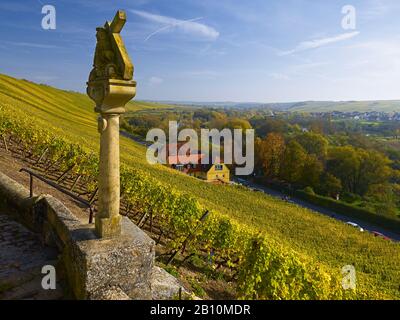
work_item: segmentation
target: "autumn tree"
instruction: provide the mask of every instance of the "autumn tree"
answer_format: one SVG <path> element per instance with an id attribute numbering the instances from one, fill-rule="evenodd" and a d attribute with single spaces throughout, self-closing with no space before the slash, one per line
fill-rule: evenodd
<path id="1" fill-rule="evenodd" d="M 263 146 L 264 142 L 261 138 L 257 137 L 256 136 L 254 143 L 255 158 L 254 160 L 255 170 L 257 174 L 263 174 L 262 165 L 263 167 Z"/>
<path id="2" fill-rule="evenodd" d="M 390 161 L 386 156 L 381 153 L 371 150 L 357 149 L 350 146 L 343 147 L 333 147 L 329 152 L 327 167 L 329 172 L 341 180 L 344 190 L 353 193 L 363 195 L 367 192 L 370 185 L 375 184 L 380 184 L 386 182 L 390 176 L 392 172 L 391 168 L 389 167 Z"/>
<path id="3" fill-rule="evenodd" d="M 376 184 L 370 185 L 366 194 L 366 197 L 370 199 L 372 205 L 375 212 L 382 215 L 395 216 L 397 215 L 397 207 L 398 203 L 397 202 L 398 198 L 396 193 L 398 185 L 386 183 L 381 184 Z"/>
<path id="4" fill-rule="evenodd" d="M 307 186 L 313 187 L 314 189 L 319 187 L 320 183 L 320 179 L 324 169 L 323 166 L 322 162 L 318 159 L 316 155 L 312 154 L 311 155 L 307 155 L 306 160 L 303 167 L 302 177 L 300 181 L 302 185 Z"/>
<path id="5" fill-rule="evenodd" d="M 286 122 L 284 120 L 271 118 L 262 118 L 260 119 L 253 119 L 250 121 L 253 127 L 256 131 L 258 136 L 262 137 L 266 137 L 267 134 L 272 133 L 279 133 L 283 134 L 283 133 L 287 132 L 288 128 L 290 125 Z"/>
<path id="6" fill-rule="evenodd" d="M 306 151 L 307 153 L 311 155 L 315 155 L 318 159 L 325 159 L 327 155 L 328 146 L 328 142 L 325 137 L 320 134 L 312 132 L 306 132 L 296 136 L 295 139 Z"/>
<path id="7" fill-rule="evenodd" d="M 232 118 L 231 120 L 230 118 L 226 124 L 226 128 L 231 129 L 240 129 L 244 130 L 244 131 L 248 129 L 252 129 L 252 127 L 250 123 L 246 119 L 236 118 Z"/>
<path id="8" fill-rule="evenodd" d="M 358 174 L 360 166 L 360 160 L 358 155 L 356 151 L 353 147 L 349 146 L 339 147 L 331 148 L 329 151 L 327 166 L 328 171 L 334 176 L 340 179 L 344 190 L 350 192 L 354 193 L 355 191 L 356 178 Z"/>
<path id="9" fill-rule="evenodd" d="M 262 140 L 258 140 L 257 144 L 259 163 L 265 176 L 269 178 L 275 178 L 279 175 L 281 164 L 282 158 L 285 148 L 285 141 L 281 134 L 277 133 L 269 133 L 266 138 Z"/>
<path id="10" fill-rule="evenodd" d="M 320 186 L 320 190 L 322 194 L 326 195 L 331 196 L 339 194 L 342 190 L 343 189 L 341 180 L 336 177 L 330 173 L 329 172 L 325 173 L 324 173 L 321 179 L 322 182 Z"/>
<path id="11" fill-rule="evenodd" d="M 220 130 L 228 126 L 228 118 L 225 114 L 218 112 L 213 111 L 211 114 L 211 117 L 208 123 L 207 127 L 208 127 L 211 129 L 216 129 Z"/>
<path id="12" fill-rule="evenodd" d="M 307 160 L 307 154 L 303 147 L 295 140 L 291 140 L 288 144 L 283 155 L 283 159 L 282 163 L 280 176 L 285 180 L 291 183 L 298 183 L 302 179 L 303 175 L 303 171 L 305 164 Z"/>
<path id="13" fill-rule="evenodd" d="M 360 166 L 356 182 L 356 193 L 363 195 L 367 192 L 370 185 L 377 184 L 382 184 L 388 181 L 392 171 L 389 166 L 391 162 L 386 156 L 379 152 L 374 150 L 358 150 L 359 155 L 360 159 Z"/>

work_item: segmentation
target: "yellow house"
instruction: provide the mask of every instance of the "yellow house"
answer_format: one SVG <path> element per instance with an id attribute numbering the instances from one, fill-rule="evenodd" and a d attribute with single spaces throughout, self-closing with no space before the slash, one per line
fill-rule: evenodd
<path id="1" fill-rule="evenodd" d="M 202 165 L 189 164 L 187 165 L 181 165 L 172 165 L 172 168 L 189 175 L 197 178 L 202 179 L 208 182 L 217 182 L 230 183 L 230 171 L 228 167 L 224 164 Z"/>
<path id="2" fill-rule="evenodd" d="M 207 167 L 199 173 L 199 178 L 201 178 L 209 182 L 220 182 L 229 183 L 230 181 L 230 171 L 228 167 L 224 164 L 214 164 Z"/>
<path id="3" fill-rule="evenodd" d="M 217 182 L 230 183 L 230 170 L 225 164 L 221 163 L 212 164 L 208 165 L 202 164 L 202 161 L 205 156 L 204 154 L 200 153 L 186 155 L 185 160 L 186 164 L 181 163 L 179 155 L 180 144 L 175 145 L 166 145 L 167 161 L 167 165 L 174 169 L 191 176 L 205 180 L 208 182 Z M 175 147 L 178 152 L 170 154 L 169 150 L 170 150 L 169 146 Z M 219 162 L 220 160 L 216 161 Z"/>

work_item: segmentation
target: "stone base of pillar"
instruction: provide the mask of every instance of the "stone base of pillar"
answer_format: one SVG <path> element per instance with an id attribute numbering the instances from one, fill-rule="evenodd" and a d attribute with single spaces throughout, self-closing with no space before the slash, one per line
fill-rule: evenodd
<path id="1" fill-rule="evenodd" d="M 114 216 L 110 218 L 103 218 L 99 217 L 95 219 L 95 230 L 97 235 L 101 238 L 111 238 L 121 234 L 121 220 L 122 218 L 119 214 L 118 216 Z"/>
<path id="2" fill-rule="evenodd" d="M 66 276 L 76 298 L 93 300 L 108 299 L 111 292 L 119 293 L 120 298 L 128 298 L 136 300 L 152 300 L 151 279 L 155 256 L 155 243 L 149 237 L 126 217 L 122 217 L 121 224 L 121 235 L 111 238 L 99 238 L 94 237 L 92 226 L 82 226 L 73 232 L 72 239 L 63 249 L 62 260 Z"/>

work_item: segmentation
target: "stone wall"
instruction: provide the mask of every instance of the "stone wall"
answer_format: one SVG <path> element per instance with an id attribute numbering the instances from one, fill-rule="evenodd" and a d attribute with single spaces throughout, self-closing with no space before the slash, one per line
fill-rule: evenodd
<path id="1" fill-rule="evenodd" d="M 0 208 L 7 208 L 7 212 L 11 212 L 16 219 L 32 230 L 41 234 L 44 242 L 50 246 L 57 247 L 60 253 L 57 274 L 64 275 L 74 297 L 78 299 L 170 299 L 177 295 L 178 290 L 181 286 L 178 281 L 163 270 L 154 266 L 155 248 L 153 240 L 127 218 L 123 216 L 121 236 L 110 239 L 98 238 L 94 231 L 94 225 L 83 224 L 59 201 L 53 197 L 48 195 L 35 196 L 30 198 L 28 190 L 16 182 L 0 172 Z"/>

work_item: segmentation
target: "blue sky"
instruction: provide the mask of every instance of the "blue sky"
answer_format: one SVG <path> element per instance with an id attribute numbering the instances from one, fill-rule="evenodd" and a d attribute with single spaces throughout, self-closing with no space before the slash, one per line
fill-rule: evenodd
<path id="1" fill-rule="evenodd" d="M 311 100 L 355 100 L 400 99 L 400 0 L 269 0 L 239 1 L 235 0 L 64 0 L 0 0 L 0 72 L 14 76 L 66 89 L 84 92 L 86 80 L 91 68 L 95 43 L 95 28 L 113 17 L 117 9 L 126 9 L 128 21 L 122 34 L 131 57 L 135 65 L 135 79 L 138 83 L 137 99 L 165 100 L 281 102 Z M 56 9 L 57 30 L 45 30 L 41 28 L 42 6 L 46 4 L 54 5 Z M 342 7 L 351 4 L 356 10 L 356 29 L 347 30 L 342 27 Z"/>

